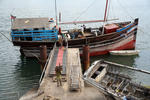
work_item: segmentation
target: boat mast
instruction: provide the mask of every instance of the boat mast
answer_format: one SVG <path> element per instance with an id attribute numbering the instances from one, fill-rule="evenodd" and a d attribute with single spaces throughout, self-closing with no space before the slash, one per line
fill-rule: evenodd
<path id="1" fill-rule="evenodd" d="M 102 34 L 104 34 L 104 29 L 105 23 L 107 20 L 107 14 L 108 4 L 108 0 L 106 0 L 106 4 L 105 8 L 104 19 L 103 27 Z"/>
<path id="2" fill-rule="evenodd" d="M 57 13 L 57 1 L 55 0 L 55 12 L 56 22 L 56 26 L 58 26 Z"/>
<path id="3" fill-rule="evenodd" d="M 106 4 L 104 17 L 104 22 L 106 22 L 107 18 L 107 14 L 108 4 L 108 0 L 106 0 Z"/>

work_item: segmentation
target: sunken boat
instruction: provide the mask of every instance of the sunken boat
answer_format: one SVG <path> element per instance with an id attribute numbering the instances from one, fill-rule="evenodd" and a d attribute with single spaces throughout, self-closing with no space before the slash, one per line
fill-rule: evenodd
<path id="1" fill-rule="evenodd" d="M 107 97 L 109 97 L 110 100 L 145 100 L 149 100 L 150 96 L 150 88 L 146 88 L 146 87 L 140 84 L 136 83 L 133 80 L 132 82 L 132 77 L 129 76 L 122 73 L 117 69 L 120 68 L 126 68 L 131 71 L 138 71 L 146 74 L 150 74 L 150 72 L 149 72 L 142 70 L 138 69 L 123 65 L 115 63 L 102 60 L 97 60 L 99 61 L 95 61 L 84 74 L 84 76 L 83 78 L 85 82 L 91 85 L 96 88 L 101 92 Z"/>

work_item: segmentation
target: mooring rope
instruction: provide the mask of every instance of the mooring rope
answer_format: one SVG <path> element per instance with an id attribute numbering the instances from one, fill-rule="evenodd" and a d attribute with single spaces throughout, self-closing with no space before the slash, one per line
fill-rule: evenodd
<path id="1" fill-rule="evenodd" d="M 126 7 L 125 7 L 121 4 L 119 0 L 116 1 L 119 3 L 120 7 L 122 7 L 124 10 L 133 21 L 134 19 L 127 10 Z M 125 2 L 124 1 L 124 3 L 125 3 Z"/>
<path id="2" fill-rule="evenodd" d="M 92 3 L 84 10 L 80 13 L 78 17 L 76 17 L 74 21 L 77 21 L 83 14 L 87 12 L 90 7 L 92 7 L 92 6 L 95 1 L 95 0 L 92 1 L 94 2 L 90 2 Z"/>
<path id="3" fill-rule="evenodd" d="M 1 32 L 0 33 L 1 35 L 5 37 L 8 41 L 12 43 L 12 41 L 5 35 Z"/>

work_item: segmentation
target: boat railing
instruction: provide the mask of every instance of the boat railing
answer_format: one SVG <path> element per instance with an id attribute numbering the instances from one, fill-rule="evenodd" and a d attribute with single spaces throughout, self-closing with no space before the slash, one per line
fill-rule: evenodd
<path id="1" fill-rule="evenodd" d="M 118 28 L 116 32 L 120 32 L 126 30 L 126 29 L 131 27 L 133 24 L 134 23 L 131 23 L 122 28 L 119 29 Z"/>
<path id="2" fill-rule="evenodd" d="M 46 39 L 50 40 L 53 39 L 58 40 L 58 30 L 33 30 L 27 31 L 22 30 L 18 31 L 12 31 L 11 34 L 13 42 L 15 40 L 20 40 L 35 41 L 40 41 Z"/>

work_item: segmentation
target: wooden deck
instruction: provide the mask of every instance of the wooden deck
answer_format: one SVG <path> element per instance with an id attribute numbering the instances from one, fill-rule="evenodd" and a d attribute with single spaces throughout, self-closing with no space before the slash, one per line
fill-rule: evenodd
<path id="1" fill-rule="evenodd" d="M 12 29 L 36 29 L 34 28 L 39 29 L 45 28 L 43 29 L 48 28 L 50 27 L 50 24 L 53 24 L 49 22 L 49 18 L 16 18 L 12 23 Z"/>
<path id="2" fill-rule="evenodd" d="M 53 61 L 52 59 L 49 60 L 45 74 L 44 78 L 43 79 L 37 92 L 35 93 L 37 94 L 31 97 L 33 98 L 29 99 L 24 99 L 22 98 L 30 97 L 32 96 L 29 96 L 34 94 L 30 94 L 23 97 L 19 100 L 105 100 L 104 96 L 96 89 L 92 87 L 85 87 L 82 78 L 82 72 L 80 60 L 79 49 L 75 48 L 69 48 L 66 53 L 67 57 L 66 62 L 67 60 L 66 72 L 66 76 L 62 76 L 67 78 L 66 79 L 67 81 L 62 82 L 62 86 L 58 87 L 56 82 L 54 82 L 54 77 L 50 76 L 52 77 L 49 76 L 51 64 Z M 46 97 L 50 99 L 42 99 Z M 55 55 L 51 55 L 52 58 Z"/>

